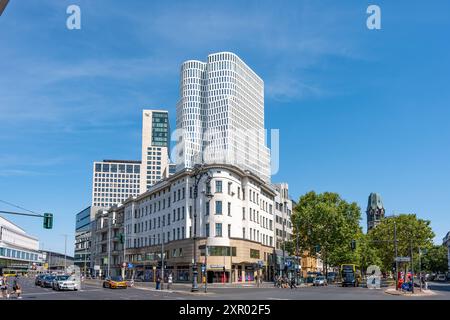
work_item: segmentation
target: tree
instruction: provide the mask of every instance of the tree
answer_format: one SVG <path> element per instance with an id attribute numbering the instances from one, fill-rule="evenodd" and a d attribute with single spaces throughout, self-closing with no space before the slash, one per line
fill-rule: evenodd
<path id="1" fill-rule="evenodd" d="M 434 234 L 430 226 L 430 221 L 417 218 L 415 214 L 400 214 L 402 215 L 382 219 L 379 225 L 369 231 L 368 236 L 372 248 L 375 249 L 381 260 L 381 267 L 383 271 L 391 270 L 392 266 L 395 261 L 394 230 L 394 222 L 396 226 L 398 254 L 398 256 L 411 256 L 411 250 L 417 257 L 419 248 L 428 248 L 432 246 L 432 241 Z"/>
<path id="2" fill-rule="evenodd" d="M 357 242 L 357 247 L 356 251 L 358 264 L 359 264 L 364 274 L 369 266 L 374 265 L 381 267 L 382 266 L 382 262 L 378 252 L 373 246 L 368 235 L 361 234 Z"/>
<path id="3" fill-rule="evenodd" d="M 421 260 L 421 269 L 427 271 L 438 273 L 444 273 L 448 271 L 448 249 L 442 245 L 437 245 L 439 246 L 434 246 L 428 249 L 427 249 L 426 253 L 422 255 Z"/>
<path id="4" fill-rule="evenodd" d="M 319 254 L 324 264 L 326 276 L 329 265 L 339 265 L 346 262 L 354 261 L 356 254 L 351 249 L 350 245 L 352 240 L 357 238 L 362 232 L 359 224 L 361 217 L 361 211 L 355 202 L 349 203 L 344 200 L 336 193 L 327 192 L 320 194 L 311 191 L 301 197 L 295 207 L 291 218 L 294 226 L 294 240 L 298 235 L 302 250 L 306 250 L 310 252 L 315 252 L 316 245 L 320 246 Z"/>

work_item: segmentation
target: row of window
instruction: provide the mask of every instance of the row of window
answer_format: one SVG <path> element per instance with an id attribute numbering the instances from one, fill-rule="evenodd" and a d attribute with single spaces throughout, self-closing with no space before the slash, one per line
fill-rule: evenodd
<path id="1" fill-rule="evenodd" d="M 161 239 L 161 234 L 154 234 L 153 236 L 143 237 L 138 237 L 133 239 L 133 242 L 131 242 L 131 239 L 127 239 L 127 247 L 130 248 L 130 247 L 137 248 L 155 245 L 160 245 L 162 240 L 165 243 L 174 240 L 180 240 L 185 239 L 185 227 L 172 228 L 172 232 L 168 231 L 163 233 Z"/>
<path id="2" fill-rule="evenodd" d="M 96 172 L 113 173 L 140 173 L 140 166 L 139 164 L 135 165 L 129 164 L 130 165 L 120 164 L 96 163 L 95 166 L 95 170 Z"/>
<path id="3" fill-rule="evenodd" d="M 31 253 L 18 250 L 11 249 L 7 248 L 0 248 L 0 256 L 6 257 L 19 259 L 31 261 L 37 261 L 38 259 L 38 255 L 36 254 Z"/>

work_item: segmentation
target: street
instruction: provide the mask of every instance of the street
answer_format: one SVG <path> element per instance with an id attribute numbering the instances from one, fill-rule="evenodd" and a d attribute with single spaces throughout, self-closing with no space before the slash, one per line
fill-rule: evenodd
<path id="1" fill-rule="evenodd" d="M 92 280 L 85 280 L 80 291 L 54 291 L 50 288 L 42 288 L 34 285 L 34 279 L 28 278 L 21 278 L 23 300 L 191 300 L 195 299 L 214 300 L 384 300 L 439 299 L 450 300 L 450 283 L 430 283 L 429 287 L 435 294 L 427 296 L 398 296 L 385 293 L 386 287 L 378 290 L 363 288 L 343 287 L 332 285 L 324 287 L 300 287 L 296 289 L 286 289 L 276 288 L 270 283 L 264 283 L 259 289 L 253 284 L 218 284 L 208 285 L 208 292 L 204 293 L 202 286 L 198 292 L 194 293 L 190 292 L 190 283 L 174 284 L 172 290 L 167 290 L 167 283 L 164 290 L 156 291 L 154 283 L 136 283 L 134 287 L 129 287 L 125 289 L 114 289 L 102 288 L 102 281 Z M 16 296 L 11 296 L 9 300 L 16 300 Z"/>

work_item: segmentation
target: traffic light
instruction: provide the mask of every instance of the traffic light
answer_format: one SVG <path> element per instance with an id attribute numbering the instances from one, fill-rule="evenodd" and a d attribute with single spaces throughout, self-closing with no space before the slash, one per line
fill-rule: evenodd
<path id="1" fill-rule="evenodd" d="M 43 227 L 46 229 L 52 229 L 53 223 L 53 214 L 49 213 L 44 213 Z"/>
<path id="2" fill-rule="evenodd" d="M 351 249 L 354 251 L 356 248 L 356 240 L 352 240 L 351 243 Z"/>

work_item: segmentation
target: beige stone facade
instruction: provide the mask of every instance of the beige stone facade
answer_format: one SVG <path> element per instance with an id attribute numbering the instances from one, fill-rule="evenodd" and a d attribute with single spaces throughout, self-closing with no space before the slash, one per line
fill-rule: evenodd
<path id="1" fill-rule="evenodd" d="M 208 246 L 208 256 L 205 256 L 205 248 L 206 238 L 200 238 L 196 240 L 197 249 L 198 281 L 200 282 L 205 280 L 205 275 L 202 271 L 202 265 L 206 265 L 208 282 L 251 282 L 255 281 L 257 275 L 261 276 L 263 280 L 267 281 L 271 280 L 271 269 L 269 265 L 269 257 L 273 252 L 273 248 L 254 241 L 238 239 L 230 239 L 230 246 Z M 164 250 L 162 245 L 140 248 L 127 249 L 126 255 L 126 259 L 134 265 L 134 277 L 143 277 L 147 280 L 153 281 L 160 271 L 160 260 L 162 249 L 165 253 L 165 266 L 166 264 L 165 276 L 172 272 L 175 281 L 192 281 L 192 268 L 194 245 L 193 239 L 183 239 L 169 242 L 164 244 Z M 133 272 L 133 270 L 128 270 L 128 275 Z"/>

